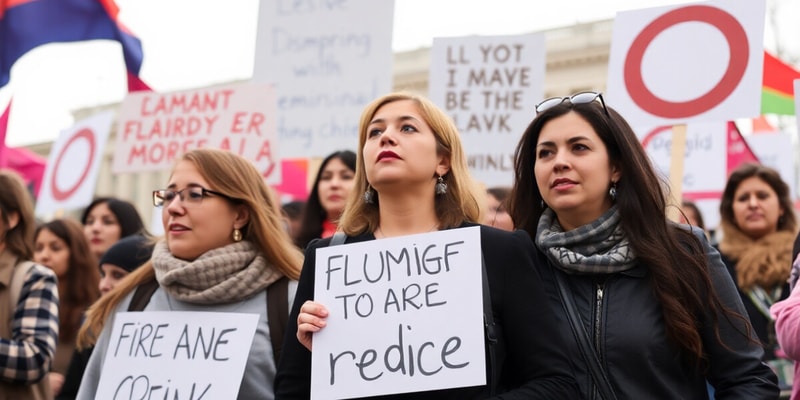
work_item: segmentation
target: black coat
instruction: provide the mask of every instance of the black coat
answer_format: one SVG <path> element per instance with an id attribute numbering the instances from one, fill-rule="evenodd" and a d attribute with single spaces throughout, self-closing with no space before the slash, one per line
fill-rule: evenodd
<path id="1" fill-rule="evenodd" d="M 736 262 L 721 254 L 721 258 L 734 282 L 737 288 L 738 293 L 753 327 L 759 339 L 764 345 L 765 350 L 764 359 L 770 360 L 775 358 L 774 349 L 777 345 L 777 340 L 774 335 L 774 328 L 771 319 L 762 313 L 750 297 L 744 292 L 738 289 Z M 786 299 L 790 295 L 789 284 L 785 283 L 781 288 L 781 292 L 778 301 Z"/>
<path id="2" fill-rule="evenodd" d="M 555 311 L 547 305 L 545 291 L 538 273 L 533 264 L 534 247 L 528 235 L 521 231 L 510 233 L 481 225 L 481 244 L 486 266 L 494 317 L 502 333 L 497 341 L 507 351 L 497 356 L 497 365 L 501 368 L 500 379 L 505 386 L 516 389 L 497 398 L 506 399 L 573 399 L 579 397 L 567 356 L 563 351 L 565 344 L 564 332 L 551 323 L 555 317 Z M 300 307 L 306 300 L 313 299 L 316 248 L 328 246 L 330 239 L 323 239 L 311 243 L 306 250 L 303 269 L 291 313 L 275 383 L 276 399 L 309 399 L 310 392 L 311 353 L 300 344 L 296 337 L 297 326 L 296 322 Z M 469 387 L 374 397 L 382 399 L 483 399 L 488 397 L 488 386 Z M 356 237 L 348 237 L 346 244 L 374 240 L 373 234 L 363 234 Z"/>
<path id="3" fill-rule="evenodd" d="M 555 306 L 562 306 L 554 274 L 563 274 L 567 279 L 586 329 L 594 345 L 618 399 L 708 399 L 706 381 L 716 387 L 716 399 L 777 399 L 779 394 L 775 374 L 761 361 L 762 349 L 758 344 L 746 340 L 736 329 L 743 329 L 741 323 L 720 317 L 720 334 L 725 344 L 717 340 L 712 325 L 711 315 L 701 315 L 702 340 L 710 365 L 707 374 L 697 371 L 679 355 L 679 348 L 667 339 L 662 309 L 653 291 L 647 266 L 639 265 L 628 271 L 607 275 L 569 275 L 555 268 L 543 253 L 539 253 L 538 261 L 543 267 L 542 277 L 549 291 L 549 301 Z M 719 253 L 709 245 L 704 235 L 695 233 L 703 243 L 710 266 L 711 280 L 723 304 L 732 310 L 746 315 L 734 285 L 720 259 Z M 595 399 L 592 379 L 576 344 L 570 352 L 579 385 L 586 399 Z M 568 324 L 567 315 L 560 313 L 558 324 Z"/>

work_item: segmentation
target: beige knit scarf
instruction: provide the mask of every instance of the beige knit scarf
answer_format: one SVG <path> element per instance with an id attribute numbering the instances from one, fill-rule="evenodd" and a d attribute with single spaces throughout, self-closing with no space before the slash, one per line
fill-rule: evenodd
<path id="1" fill-rule="evenodd" d="M 786 283 L 790 273 L 792 261 L 791 256 L 795 234 L 787 231 L 778 231 L 767 235 L 757 240 L 752 239 L 728 223 L 722 221 L 721 225 L 723 236 L 719 246 L 721 252 L 736 263 L 736 269 L 738 285 L 744 291 L 751 289 L 756 285 L 768 291 Z"/>
<path id="2" fill-rule="evenodd" d="M 268 263 L 251 242 L 242 241 L 208 251 L 193 261 L 187 261 L 176 258 L 169 252 L 166 242 L 161 240 L 154 248 L 152 260 L 157 280 L 162 288 L 175 298 L 186 302 L 198 304 L 221 304 L 239 301 L 252 297 L 282 277 L 282 273 Z"/>

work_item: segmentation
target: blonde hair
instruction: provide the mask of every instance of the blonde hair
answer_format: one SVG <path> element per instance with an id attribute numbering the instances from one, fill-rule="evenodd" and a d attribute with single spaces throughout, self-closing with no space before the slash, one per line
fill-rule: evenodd
<path id="1" fill-rule="evenodd" d="M 263 256 L 278 270 L 291 279 L 299 279 L 302 262 L 302 255 L 296 247 L 283 227 L 279 205 L 263 178 L 250 161 L 227 151 L 211 149 L 197 149 L 184 154 L 179 161 L 191 162 L 213 189 L 231 198 L 249 210 L 249 222 L 241 229 L 244 239 L 252 242 Z M 99 333 L 108 317 L 125 297 L 132 293 L 140 284 L 156 279 L 152 262 L 148 262 L 127 276 L 110 292 L 104 296 L 87 311 L 87 320 L 79 333 L 78 346 L 85 347 L 94 344 Z"/>
<path id="2" fill-rule="evenodd" d="M 367 105 L 361 115 L 359 127 L 359 143 L 354 187 L 351 192 L 338 227 L 347 234 L 353 236 L 369 231 L 374 231 L 379 226 L 379 203 L 376 195 L 373 204 L 366 203 L 363 194 L 368 190 L 372 190 L 367 179 L 362 151 L 367 139 L 367 129 L 377 111 L 386 104 L 398 101 L 412 101 L 418 108 L 423 121 L 431 128 L 437 143 L 437 154 L 447 157 L 450 162 L 450 171 L 442 177 L 447 185 L 447 193 L 436 196 L 435 211 L 440 223 L 440 229 L 460 226 L 463 222 L 479 222 L 481 215 L 480 198 L 482 194 L 469 172 L 464 151 L 457 128 L 451 118 L 429 100 L 423 97 L 406 93 L 391 93 L 377 99 Z"/>

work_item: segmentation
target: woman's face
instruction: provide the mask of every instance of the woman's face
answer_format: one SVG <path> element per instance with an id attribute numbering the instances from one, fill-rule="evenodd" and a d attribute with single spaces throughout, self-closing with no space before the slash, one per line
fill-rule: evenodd
<path id="1" fill-rule="evenodd" d="M 735 223 L 742 232 L 753 239 L 758 239 L 766 235 L 777 231 L 779 218 L 783 215 L 784 210 L 781 208 L 777 193 L 773 190 L 771 186 L 759 177 L 753 176 L 742 181 L 738 186 L 734 194 L 732 206 Z"/>
<path id="2" fill-rule="evenodd" d="M 483 224 L 510 231 L 514 231 L 514 225 L 511 217 L 503 204 L 491 194 L 487 193 L 487 211 L 485 214 Z"/>
<path id="3" fill-rule="evenodd" d="M 589 123 L 573 110 L 545 123 L 540 133 L 535 150 L 535 158 L 534 173 L 537 185 L 545 203 L 557 214 L 559 222 L 565 231 L 576 228 L 596 220 L 612 206 L 612 201 L 609 195 L 610 184 L 619 180 L 620 175 L 612 165 L 605 145 Z"/>
<path id="4" fill-rule="evenodd" d="M 337 219 L 343 211 L 347 198 L 354 184 L 354 171 L 348 168 L 346 164 L 339 158 L 333 158 L 326 164 L 325 168 L 321 171 L 318 186 L 318 192 L 319 200 L 329 219 Z"/>
<path id="5" fill-rule="evenodd" d="M 57 277 L 62 278 L 68 272 L 69 264 L 70 250 L 67 243 L 48 229 L 41 229 L 35 239 L 34 248 L 34 261 L 51 269 Z"/>
<path id="6" fill-rule="evenodd" d="M 390 186 L 406 192 L 410 192 L 421 189 L 433 193 L 437 175 L 445 175 L 449 170 L 449 160 L 437 153 L 437 142 L 433 132 L 424 120 L 416 103 L 410 100 L 399 100 L 384 105 L 377 110 L 367 128 L 367 138 L 362 151 L 367 179 L 378 192 Z"/>
<path id="7" fill-rule="evenodd" d="M 232 236 L 234 229 L 244 227 L 247 215 L 242 206 L 238 207 L 234 205 L 227 199 L 218 195 L 207 193 L 201 196 L 194 201 L 189 200 L 190 193 L 188 189 L 193 188 L 196 192 L 202 188 L 214 190 L 191 162 L 181 160 L 175 167 L 167 188 L 177 191 L 182 191 L 180 196 L 176 196 L 172 201 L 163 205 L 162 210 L 162 220 L 168 247 L 171 254 L 178 258 L 189 261 L 193 260 L 210 250 L 218 248 L 233 243 Z"/>
<path id="8" fill-rule="evenodd" d="M 101 272 L 101 279 L 99 283 L 99 288 L 102 295 L 104 295 L 109 292 L 125 277 L 130 273 L 126 270 L 113 264 L 105 263 L 100 266 Z"/>
<path id="9" fill-rule="evenodd" d="M 118 241 L 121 237 L 121 227 L 115 215 L 109 208 L 107 203 L 103 202 L 96 205 L 91 209 L 86 218 L 84 225 L 84 232 L 89 244 L 90 249 L 98 258 L 102 256 L 109 247 Z"/>

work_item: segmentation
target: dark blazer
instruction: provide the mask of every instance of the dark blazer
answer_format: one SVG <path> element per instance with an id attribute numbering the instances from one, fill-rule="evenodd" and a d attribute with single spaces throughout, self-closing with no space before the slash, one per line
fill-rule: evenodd
<path id="1" fill-rule="evenodd" d="M 494 318 L 500 329 L 498 347 L 507 349 L 496 358 L 501 386 L 513 389 L 500 397 L 504 399 L 574 399 L 580 397 L 564 350 L 565 331 L 551 322 L 555 319 L 555 311 L 548 305 L 540 277 L 533 263 L 534 247 L 528 235 L 522 231 L 512 233 L 481 225 L 481 245 L 485 261 Z M 294 304 L 291 312 L 275 383 L 276 399 L 310 399 L 311 354 L 296 338 L 298 310 L 306 300 L 313 299 L 315 257 L 317 248 L 328 246 L 330 239 L 322 239 L 309 244 L 305 252 L 305 260 Z M 483 399 L 489 397 L 489 389 L 486 385 L 469 387 L 373 397 L 377 399 Z M 364 234 L 354 237 L 348 237 L 346 243 L 356 243 L 375 239 L 372 234 Z M 487 370 L 487 383 L 491 381 Z M 462 227 L 475 225 L 466 223 Z"/>
<path id="2" fill-rule="evenodd" d="M 709 365 L 708 371 L 698 371 L 680 355 L 680 349 L 667 338 L 661 302 L 655 297 L 651 275 L 647 266 L 640 264 L 629 270 L 620 273 L 599 275 L 569 275 L 557 268 L 540 251 L 537 262 L 543 266 L 542 276 L 549 293 L 551 304 L 562 305 L 555 278 L 556 273 L 565 276 L 587 333 L 619 399 L 672 399 L 693 400 L 708 399 L 707 382 L 714 386 L 716 399 L 777 399 L 779 392 L 775 375 L 761 360 L 763 351 L 756 342 L 748 340 L 741 332 L 745 332 L 743 321 L 723 316 L 718 317 L 720 342 L 713 328 L 714 316 L 709 313 L 699 316 L 703 345 Z M 693 231 L 703 245 L 708 262 L 711 281 L 723 305 L 742 315 L 746 315 L 737 291 L 716 250 L 710 246 L 704 234 L 698 230 Z M 575 361 L 574 371 L 584 398 L 595 399 L 593 381 L 576 343 L 569 350 L 571 360 Z M 568 324 L 566 313 L 559 313 L 555 324 Z"/>

